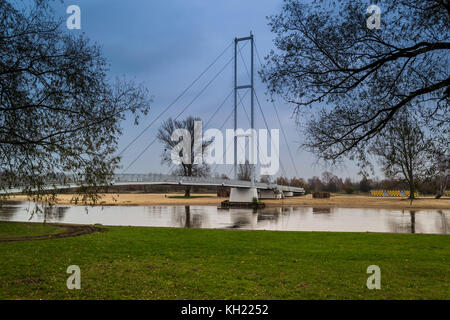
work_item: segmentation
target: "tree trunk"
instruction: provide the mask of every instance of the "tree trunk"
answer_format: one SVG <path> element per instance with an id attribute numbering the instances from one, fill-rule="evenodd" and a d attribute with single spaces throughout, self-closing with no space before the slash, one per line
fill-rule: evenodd
<path id="1" fill-rule="evenodd" d="M 190 177 L 192 176 L 192 165 L 186 165 L 187 173 L 186 175 Z M 190 197 L 191 186 L 186 186 L 185 191 L 185 197 Z"/>
<path id="2" fill-rule="evenodd" d="M 415 181 L 412 169 L 411 167 L 407 172 L 408 174 L 408 182 L 409 186 L 410 194 L 409 198 L 411 201 L 415 199 L 414 193 L 415 191 Z"/>
<path id="3" fill-rule="evenodd" d="M 414 192 L 415 194 L 415 189 L 414 184 L 412 181 L 409 185 L 410 194 L 409 198 L 410 200 L 414 200 L 415 199 Z"/>
<path id="4" fill-rule="evenodd" d="M 441 182 L 438 187 L 438 191 L 435 197 L 436 199 L 440 199 L 441 197 L 445 195 L 447 187 L 447 174 L 444 178 L 442 177 L 440 178 Z"/>
<path id="5" fill-rule="evenodd" d="M 415 231 L 415 211 L 410 211 L 411 223 L 411 233 L 413 234 L 417 233 Z"/>
<path id="6" fill-rule="evenodd" d="M 190 207 L 191 206 L 185 206 L 185 228 L 190 228 L 191 226 L 190 221 L 191 223 Z"/>

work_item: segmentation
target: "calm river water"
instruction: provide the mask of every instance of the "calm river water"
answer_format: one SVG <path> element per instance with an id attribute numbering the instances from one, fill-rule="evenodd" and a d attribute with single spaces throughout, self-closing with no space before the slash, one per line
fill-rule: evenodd
<path id="1" fill-rule="evenodd" d="M 410 210 L 365 208 L 323 208 L 301 207 L 266 208 L 254 213 L 251 209 L 234 209 L 226 210 L 211 206 L 116 206 L 94 207 L 70 206 L 56 206 L 43 213 L 37 213 L 31 217 L 30 212 L 34 207 L 34 203 L 22 202 L 15 202 L 0 207 L 0 221 L 22 221 L 41 222 L 45 219 L 49 222 L 84 224 L 95 224 L 129 226 L 173 227 L 188 228 L 226 228 L 258 230 L 302 231 L 374 232 L 450 234 L 450 210 Z"/>

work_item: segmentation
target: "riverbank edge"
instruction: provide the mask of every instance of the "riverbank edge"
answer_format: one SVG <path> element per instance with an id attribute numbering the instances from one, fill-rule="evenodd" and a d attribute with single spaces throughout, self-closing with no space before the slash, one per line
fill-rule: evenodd
<path id="1" fill-rule="evenodd" d="M 8 238 L 0 238 L 0 243 L 9 242 L 34 241 L 57 239 L 71 237 L 76 237 L 93 233 L 98 232 L 106 232 L 109 230 L 105 227 L 97 225 L 85 224 L 61 223 L 56 223 L 52 222 L 50 223 L 45 223 L 46 225 L 53 226 L 60 228 L 61 230 L 60 232 L 51 234 L 33 235 L 27 236 L 20 236 Z M 9 221 L 1 221 L 0 223 L 6 223 L 20 225 L 33 225 L 42 224 L 42 222 L 31 222 Z"/>
<path id="2" fill-rule="evenodd" d="M 268 207 L 318 207 L 363 208 L 396 209 L 410 210 L 417 209 L 425 210 L 427 209 L 446 210 L 450 210 L 450 198 L 435 199 L 430 197 L 423 197 L 413 201 L 402 198 L 379 198 L 367 196 L 356 195 L 352 196 L 344 195 L 333 196 L 329 199 L 314 199 L 309 196 L 302 196 L 289 198 L 278 200 L 260 200 Z M 219 197 L 213 194 L 201 194 L 206 197 L 189 199 L 180 199 L 168 198 L 176 194 L 133 194 L 123 193 L 121 194 L 102 194 L 102 200 L 94 205 L 97 206 L 196 206 L 220 206 L 222 201 L 228 199 Z M 87 205 L 81 203 L 75 204 L 71 202 L 72 194 L 62 194 L 58 196 L 58 205 Z M 10 199 L 14 200 L 27 201 L 27 196 L 15 196 Z"/>

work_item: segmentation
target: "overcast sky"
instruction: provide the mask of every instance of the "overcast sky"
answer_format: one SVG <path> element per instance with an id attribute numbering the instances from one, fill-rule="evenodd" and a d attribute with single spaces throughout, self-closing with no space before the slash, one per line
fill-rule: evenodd
<path id="1" fill-rule="evenodd" d="M 100 45 L 111 66 L 111 77 L 124 75 L 146 85 L 154 97 L 151 111 L 137 127 L 130 122 L 124 123 L 124 134 L 120 139 L 119 150 L 123 149 L 166 107 L 237 37 L 248 36 L 251 30 L 255 37 L 256 46 L 262 58 L 273 49 L 273 36 L 268 25 L 267 16 L 280 12 L 282 0 L 168 0 L 71 0 L 57 5 L 56 10 L 64 17 L 69 17 L 65 12 L 68 5 L 76 4 L 81 8 L 81 32 Z M 208 73 L 166 114 L 123 154 L 122 164 L 125 169 L 154 138 L 158 126 L 168 117 L 175 117 L 200 91 L 233 56 L 232 46 Z M 319 174 L 327 168 L 316 164 L 314 156 L 299 148 L 302 138 L 292 116 L 293 106 L 285 104 L 278 98 L 276 104 L 300 176 L 306 178 Z M 233 81 L 233 62 L 224 71 L 180 118 L 184 118 L 190 115 L 201 117 L 205 123 L 232 89 Z M 169 168 L 161 165 L 160 157 L 163 147 L 156 142 L 126 173 L 167 173 Z M 280 129 L 271 103 L 267 102 L 266 90 L 256 73 L 255 90 L 271 128 Z M 232 95 L 208 127 L 220 128 L 233 108 Z M 280 130 L 280 149 L 281 161 L 288 175 L 296 175 Z M 344 167 L 327 169 L 342 177 L 357 179 L 358 168 L 349 162 Z M 239 106 L 238 127 L 246 129 L 249 125 L 245 111 Z M 256 128 L 266 128 L 259 109 L 255 102 Z M 239 79 L 242 85 L 248 79 L 244 66 L 239 58 L 240 68 Z M 222 129 L 233 128 L 232 117 Z M 229 173 L 231 168 L 222 165 L 219 171 Z M 242 50 L 243 55 L 249 58 L 249 46 Z M 245 106 L 250 113 L 250 103 L 246 98 Z M 256 71 L 260 69 L 259 62 L 255 56 Z"/>

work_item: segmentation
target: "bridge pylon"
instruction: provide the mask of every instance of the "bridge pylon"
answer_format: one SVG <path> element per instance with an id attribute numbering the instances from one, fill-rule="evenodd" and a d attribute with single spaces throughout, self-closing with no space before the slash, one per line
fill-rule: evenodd
<path id="1" fill-rule="evenodd" d="M 234 133 L 235 131 L 234 140 L 234 179 L 237 179 L 237 137 L 236 135 L 237 125 L 238 114 L 237 116 L 238 94 L 238 90 L 245 89 L 250 89 L 251 97 L 251 118 L 250 118 L 252 133 L 254 128 L 254 98 L 255 94 L 254 89 L 254 37 L 251 31 L 250 35 L 246 37 L 238 38 L 236 37 L 234 41 Z M 250 41 L 251 46 L 251 50 L 250 54 L 251 56 L 250 79 L 250 84 L 244 85 L 238 85 L 237 73 L 238 65 L 237 63 L 238 47 L 239 42 L 243 42 L 244 41 Z M 255 179 L 254 175 L 255 171 L 252 166 L 252 175 L 251 180 L 253 185 Z M 250 137 L 250 145 L 253 145 L 255 137 L 252 134 Z"/>

